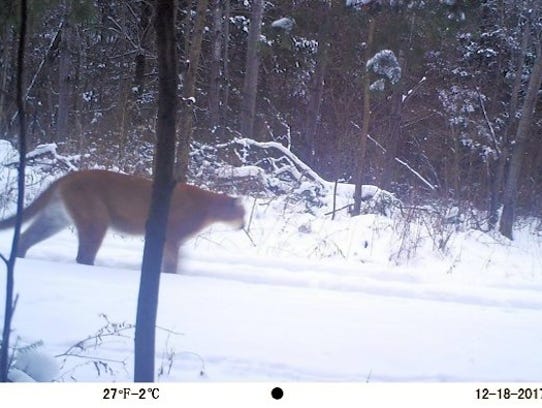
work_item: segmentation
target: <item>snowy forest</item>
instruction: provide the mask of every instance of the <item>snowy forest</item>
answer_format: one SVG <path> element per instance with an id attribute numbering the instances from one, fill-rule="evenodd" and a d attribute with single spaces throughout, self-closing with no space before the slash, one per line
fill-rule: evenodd
<path id="1" fill-rule="evenodd" d="M 44 189 L 61 176 L 84 169 L 100 169 L 157 179 L 161 169 L 169 165 L 167 187 L 200 189 L 235 204 L 237 229 L 219 223 L 217 206 L 191 211 L 187 225 L 200 216 L 202 228 L 185 240 L 177 257 L 170 255 L 173 273 L 154 273 L 156 291 L 157 319 L 145 319 L 156 338 L 156 352 L 141 353 L 154 363 L 147 381 L 471 382 L 542 381 L 542 334 L 534 329 L 542 319 L 542 2 L 537 0 L 35 0 L 0 0 L 0 259 L 6 263 L 8 286 L 17 254 L 11 250 L 11 272 L 6 254 L 13 239 L 10 216 L 44 191 L 56 200 L 56 192 Z M 33 224 L 25 229 L 27 245 L 19 245 L 14 300 L 0 289 L 0 301 L 17 308 L 4 312 L 4 337 L 14 339 L 2 351 L 7 381 L 132 381 L 134 345 L 138 299 L 137 292 L 146 239 L 106 223 L 91 261 L 80 262 L 81 235 L 64 203 L 35 217 L 50 222 L 38 246 L 31 242 Z M 116 188 L 104 183 L 86 187 L 91 197 Z M 19 160 L 18 142 L 27 139 L 26 160 Z M 166 121 L 170 125 L 169 149 L 164 149 Z M 151 208 L 150 213 L 167 218 L 168 210 Z M 134 209 L 138 204 L 117 191 Z M 162 114 L 165 106 L 177 123 Z M 16 176 L 26 163 L 25 179 Z M 94 216 L 89 231 L 99 223 Z"/>
<path id="2" fill-rule="evenodd" d="M 241 137 L 263 142 L 280 142 L 326 180 L 376 185 L 395 194 L 404 202 L 417 203 L 435 199 L 483 212 L 490 228 L 496 227 L 502 213 L 501 232 L 512 238 L 511 221 L 517 216 L 540 216 L 542 211 L 542 120 L 538 92 L 542 75 L 542 19 L 540 3 L 534 0 L 434 1 L 206 0 L 178 1 L 177 31 L 180 86 L 178 169 L 180 176 L 205 184 L 194 151 L 202 145 L 211 148 Z M 53 142 L 64 156 L 78 156 L 77 168 L 102 166 L 130 173 L 149 174 L 152 168 L 157 74 L 152 1 L 47 1 L 31 1 L 25 89 L 30 147 Z M 13 142 L 17 136 L 15 98 L 16 0 L 4 0 L 0 14 L 0 135 Z M 251 193 L 251 182 L 244 182 L 245 193 Z M 236 158 L 223 158 L 234 166 Z"/>

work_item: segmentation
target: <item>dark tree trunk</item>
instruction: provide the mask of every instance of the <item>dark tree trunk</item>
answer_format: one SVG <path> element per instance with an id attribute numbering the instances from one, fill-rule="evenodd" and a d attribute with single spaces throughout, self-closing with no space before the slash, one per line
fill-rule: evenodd
<path id="1" fill-rule="evenodd" d="M 2 256 L 3 261 L 6 263 L 6 293 L 4 317 L 4 321 L 2 333 L 2 341 L 0 345 L 0 382 L 8 382 L 9 344 L 12 318 L 14 313 L 16 300 L 14 300 L 14 275 L 17 250 L 19 242 L 22 222 L 22 214 L 24 206 L 25 177 L 26 157 L 26 120 L 24 108 L 23 82 L 24 64 L 24 54 L 27 26 L 27 0 L 21 0 L 20 11 L 20 34 L 18 47 L 17 60 L 16 99 L 19 121 L 19 156 L 18 179 L 17 215 L 15 224 L 14 233 L 9 260 Z"/>
<path id="2" fill-rule="evenodd" d="M 403 95 L 401 83 L 400 82 L 394 86 L 391 98 L 390 115 L 388 119 L 388 135 L 381 183 L 381 187 L 387 190 L 391 190 L 391 186 L 396 176 L 397 163 L 395 159 L 402 141 L 401 134 Z M 400 50 L 399 55 L 399 61 L 403 77 L 405 76 L 406 62 L 402 52 Z"/>
<path id="3" fill-rule="evenodd" d="M 264 7 L 264 0 L 253 0 L 252 11 L 248 36 L 247 47 L 246 68 L 243 87 L 241 113 L 241 132 L 243 137 L 252 138 L 253 134 L 256 108 L 256 101 L 258 86 L 258 74 L 260 62 L 259 46 Z"/>
<path id="4" fill-rule="evenodd" d="M 316 147 L 315 143 L 317 134 L 324 89 L 324 82 L 328 68 L 331 33 L 334 19 L 333 8 L 329 14 L 324 17 L 324 21 L 319 30 L 318 37 L 318 48 L 316 58 L 316 67 L 309 86 L 309 100 L 307 106 L 306 116 L 303 131 L 303 141 L 305 149 L 305 159 L 309 165 L 315 166 L 315 155 Z"/>
<path id="5" fill-rule="evenodd" d="M 221 105 L 220 100 L 221 92 L 221 75 L 222 57 L 223 31 L 224 24 L 223 19 L 222 0 L 213 0 L 213 29 L 212 44 L 211 63 L 208 100 L 210 125 L 213 133 L 216 140 L 222 140 L 223 128 L 221 121 Z"/>
<path id="6" fill-rule="evenodd" d="M 59 48 L 59 93 L 57 117 L 56 130 L 56 140 L 61 142 L 69 140 L 69 120 L 71 92 L 73 77 L 73 66 L 70 53 L 70 43 L 71 27 L 69 21 L 69 6 L 66 2 L 65 7 L 64 23 L 62 28 L 61 37 Z"/>
<path id="7" fill-rule="evenodd" d="M 139 32 L 139 46 L 140 48 L 135 58 L 134 84 L 136 89 L 137 96 L 139 97 L 143 94 L 145 87 L 146 59 L 146 53 L 148 46 L 149 33 L 151 29 L 151 17 L 152 9 L 150 3 L 147 1 L 142 1 L 140 7 L 140 11 L 138 28 Z"/>
<path id="8" fill-rule="evenodd" d="M 230 29 L 230 19 L 231 13 L 230 0 L 223 0 L 224 8 L 224 16 L 223 47 L 224 48 L 223 55 L 223 73 L 222 78 L 223 96 L 220 121 L 223 126 L 227 126 L 227 116 L 229 103 L 230 85 L 229 57 Z"/>
<path id="9" fill-rule="evenodd" d="M 6 132 L 8 123 L 8 109 L 9 104 L 5 101 L 9 101 L 7 89 L 9 72 L 11 71 L 8 68 L 12 66 L 12 61 L 10 61 L 10 56 L 8 50 L 7 44 L 11 43 L 12 39 L 12 31 L 10 26 L 6 24 L 1 34 L 0 40 L 3 44 L 0 48 L 0 90 L 2 90 L 0 93 L 0 134 L 4 134 Z"/>
<path id="10" fill-rule="evenodd" d="M 364 75 L 363 80 L 363 119 L 361 132 L 357 142 L 356 155 L 356 160 L 354 178 L 355 189 L 354 194 L 354 204 L 352 212 L 352 215 L 359 215 L 361 210 L 363 175 L 365 160 L 367 140 L 371 118 L 370 93 L 370 78 L 368 70 Z M 370 19 L 369 24 L 367 41 L 365 53 L 365 62 L 367 62 L 371 56 L 371 51 L 373 42 L 375 27 L 375 19 Z"/>
<path id="11" fill-rule="evenodd" d="M 175 35 L 175 0 L 157 0 L 155 24 L 158 55 L 159 96 L 156 132 L 156 146 L 154 162 L 154 177 L 151 202 L 146 228 L 144 252 L 142 266 L 137 311 L 135 340 L 134 382 L 154 382 L 155 342 L 155 331 L 158 301 L 160 276 L 165 238 L 165 234 L 171 196 L 175 183 L 174 176 L 177 100 L 177 57 Z"/>
<path id="12" fill-rule="evenodd" d="M 320 115 L 320 110 L 322 102 L 324 89 L 324 80 L 326 75 L 329 57 L 329 42 L 326 40 L 319 42 L 317 57 L 316 68 L 313 76 L 311 80 L 310 91 L 310 99 L 307 108 L 307 112 L 304 129 L 304 142 L 306 146 L 308 160 L 307 161 L 310 166 L 315 165 L 315 155 L 316 147 L 315 143 Z M 326 26 L 330 23 L 325 23 L 324 26 Z M 327 32 L 327 29 L 322 30 Z"/>
<path id="13" fill-rule="evenodd" d="M 186 182 L 188 173 L 190 147 L 190 143 L 193 131 L 193 119 L 195 103 L 197 74 L 200 58 L 205 25 L 208 0 L 198 0 L 197 12 L 196 19 L 190 40 L 189 55 L 189 64 L 187 69 L 183 86 L 182 126 L 181 137 L 179 144 L 177 177 L 180 182 Z"/>

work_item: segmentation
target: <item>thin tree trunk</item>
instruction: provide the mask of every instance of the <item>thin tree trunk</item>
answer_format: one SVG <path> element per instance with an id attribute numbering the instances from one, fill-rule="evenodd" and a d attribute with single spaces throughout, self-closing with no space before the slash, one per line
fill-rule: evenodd
<path id="1" fill-rule="evenodd" d="M 62 30 L 64 26 L 64 20 L 60 24 L 54 37 L 51 41 L 48 49 L 37 68 L 24 94 L 23 101 L 26 103 L 31 90 L 36 83 L 45 66 L 46 62 L 51 63 L 54 59 L 60 43 Z M 12 117 L 9 123 L 9 128 L 17 117 L 19 111 L 16 111 Z"/>
<path id="2" fill-rule="evenodd" d="M 395 158 L 402 140 L 401 135 L 402 110 L 403 102 L 403 96 L 401 82 L 393 87 L 393 91 L 391 97 L 390 115 L 388 121 L 388 143 L 386 148 L 381 187 L 387 190 L 391 190 L 392 181 L 395 177 L 396 162 Z M 402 50 L 399 53 L 399 63 L 401 67 L 402 77 L 406 75 L 405 71 L 406 67 L 406 63 Z"/>
<path id="3" fill-rule="evenodd" d="M 324 89 L 324 82 L 327 72 L 328 65 L 332 26 L 333 26 L 334 14 L 332 9 L 330 13 L 324 17 L 324 21 L 320 28 L 318 35 L 318 48 L 316 58 L 316 65 L 315 70 L 310 82 L 309 91 L 310 98 L 308 102 L 304 127 L 303 132 L 307 163 L 312 166 L 315 164 L 315 154 L 316 148 L 315 143 L 320 115 L 320 110 L 322 102 Z"/>
<path id="4" fill-rule="evenodd" d="M 247 42 L 246 68 L 244 80 L 242 95 L 241 118 L 241 122 L 240 126 L 243 137 L 249 138 L 253 138 L 254 123 L 255 121 L 256 101 L 258 86 L 258 74 L 260 62 L 260 54 L 259 56 L 261 30 L 264 7 L 264 0 L 253 0 L 252 12 Z"/>
<path id="5" fill-rule="evenodd" d="M 145 54 L 148 47 L 149 32 L 151 28 L 151 24 L 150 20 L 152 11 L 150 3 L 147 1 L 142 1 L 140 7 L 139 22 L 138 26 L 139 36 L 139 45 L 140 49 L 135 57 L 134 84 L 136 89 L 136 94 L 139 98 L 143 94 L 145 87 L 146 58 Z"/>
<path id="6" fill-rule="evenodd" d="M 70 43 L 71 28 L 69 22 L 69 5 L 66 1 L 64 4 L 64 22 L 61 34 L 59 53 L 59 93 L 57 117 L 56 130 L 56 141 L 65 141 L 69 140 L 69 126 L 70 98 L 72 82 L 72 65 L 69 47 Z"/>
<path id="7" fill-rule="evenodd" d="M 9 68 L 12 64 L 8 61 L 10 56 L 9 56 L 7 44 L 11 43 L 12 40 L 11 35 L 12 31 L 10 26 L 7 23 L 0 39 L 3 43 L 3 46 L 1 46 L 2 52 L 0 55 L 0 134 L 4 134 L 7 129 L 8 105 L 6 102 L 8 94 L 7 88 Z"/>
<path id="8" fill-rule="evenodd" d="M 76 29 L 74 33 L 76 37 L 77 57 L 75 67 L 75 76 L 74 91 L 76 95 L 82 95 L 84 87 L 82 84 L 82 77 L 81 73 L 83 72 L 86 65 L 86 52 L 85 48 L 81 46 L 82 42 L 80 29 Z M 74 129 L 76 138 L 74 141 L 74 146 L 76 146 L 81 155 L 83 151 L 83 144 L 85 139 L 83 136 L 82 111 L 83 108 L 82 103 L 82 98 L 75 98 L 74 107 Z"/>
<path id="9" fill-rule="evenodd" d="M 18 179 L 17 215 L 15 224 L 13 240 L 9 260 L 2 256 L 7 268 L 6 277 L 6 297 L 5 304 L 4 321 L 2 333 L 2 342 L 0 346 L 0 382 L 8 382 L 9 349 L 11 326 L 11 322 L 15 308 L 16 298 L 14 301 L 14 275 L 17 250 L 19 242 L 22 222 L 22 215 L 24 204 L 26 153 L 27 149 L 26 144 L 26 120 L 24 108 L 23 83 L 24 63 L 24 54 L 27 25 L 27 0 L 21 0 L 20 19 L 20 33 L 17 57 L 17 70 L 16 97 L 17 107 L 19 114 L 19 156 Z"/>
<path id="10" fill-rule="evenodd" d="M 227 125 L 227 118 L 229 102 L 230 88 L 229 56 L 230 22 L 231 11 L 230 0 L 223 0 L 224 6 L 224 17 L 223 42 L 224 40 L 223 49 L 224 47 L 223 56 L 223 67 L 222 84 L 223 92 L 221 114 L 221 119 L 220 121 L 223 126 L 223 131 Z"/>
<path id="11" fill-rule="evenodd" d="M 182 124 L 181 138 L 179 142 L 177 177 L 179 181 L 186 182 L 188 173 L 190 146 L 190 143 L 193 131 L 193 111 L 195 104 L 195 96 L 197 76 L 201 52 L 203 36 L 205 25 L 208 0 L 198 0 L 196 19 L 190 41 L 189 54 L 189 64 L 186 72 L 183 89 Z"/>
<path id="12" fill-rule="evenodd" d="M 525 97 L 523 104 L 521 117 L 519 121 L 512 153 L 510 164 L 503 195 L 503 211 L 500 224 L 500 232 L 509 239 L 513 239 L 513 224 L 515 220 L 515 213 L 519 181 L 526 144 L 531 134 L 532 121 L 539 90 L 542 83 L 542 47 L 538 43 L 537 52 L 537 57 L 535 61 L 531 72 Z"/>
<path id="13" fill-rule="evenodd" d="M 155 344 L 155 330 L 157 313 L 160 277 L 167 221 L 171 196 L 175 183 L 174 176 L 177 100 L 177 56 L 175 36 L 175 0 L 157 0 L 155 23 L 158 58 L 159 95 L 156 134 L 156 146 L 154 162 L 154 179 L 152 187 L 152 196 L 146 228 L 144 251 L 138 300 L 135 337 L 134 382 L 154 382 Z"/>
<path id="14" fill-rule="evenodd" d="M 212 50 L 209 89 L 208 103 L 209 107 L 209 119 L 212 133 L 217 141 L 222 139 L 223 129 L 221 122 L 220 105 L 221 75 L 222 55 L 223 33 L 223 19 L 222 0 L 213 0 L 213 27 Z"/>
<path id="15" fill-rule="evenodd" d="M 371 117 L 370 94 L 370 78 L 368 70 L 363 77 L 363 93 L 364 97 L 363 102 L 363 121 L 356 151 L 356 164 L 354 178 L 355 189 L 354 194 L 354 204 L 352 212 L 352 215 L 359 215 L 361 210 L 363 175 L 365 160 L 367 140 Z M 365 62 L 369 61 L 374 37 L 375 23 L 375 19 L 370 19 L 369 23 L 367 43 L 365 51 Z"/>

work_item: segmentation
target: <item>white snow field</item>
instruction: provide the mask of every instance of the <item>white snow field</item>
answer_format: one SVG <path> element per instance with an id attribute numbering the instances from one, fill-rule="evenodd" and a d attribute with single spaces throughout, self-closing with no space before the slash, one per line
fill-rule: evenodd
<path id="1" fill-rule="evenodd" d="M 188 242 L 182 252 L 180 274 L 161 274 L 156 351 L 157 382 L 213 381 L 449 382 L 542 381 L 542 238 L 534 220 L 518 228 L 514 242 L 475 230 L 458 228 L 450 232 L 444 251 L 435 248 L 434 232 L 422 222 L 402 222 L 397 218 L 370 214 L 352 218 L 342 216 L 332 222 L 329 216 L 304 214 L 299 208 L 281 199 L 268 202 L 246 199 L 247 211 L 252 212 L 249 235 L 216 225 Z M 15 287 L 19 297 L 13 321 L 13 338 L 20 347 L 42 340 L 39 352 L 55 357 L 54 381 L 131 381 L 133 369 L 133 335 L 143 242 L 141 237 L 124 237 L 110 232 L 98 255 L 96 267 L 78 265 L 74 261 L 77 243 L 74 231 L 67 230 L 32 248 L 25 259 L 17 260 Z M 13 231 L 1 231 L 0 252 L 7 255 Z M 1 267 L 0 281 L 5 283 L 5 271 Z M 0 290 L 0 301 L 3 306 L 5 294 Z"/>

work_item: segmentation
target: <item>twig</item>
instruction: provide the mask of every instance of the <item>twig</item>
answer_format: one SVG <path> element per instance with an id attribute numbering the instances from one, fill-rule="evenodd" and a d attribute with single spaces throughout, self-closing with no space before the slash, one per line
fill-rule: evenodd
<path id="1" fill-rule="evenodd" d="M 335 219 L 336 209 L 337 187 L 338 189 L 338 179 L 336 179 L 334 184 L 333 197 L 332 216 L 332 220 L 334 220 Z"/>
<path id="2" fill-rule="evenodd" d="M 248 231 L 244 228 L 243 229 L 243 230 L 249 239 L 252 245 L 255 247 L 257 246 L 256 244 L 250 235 Z"/>
<path id="3" fill-rule="evenodd" d="M 257 199 L 255 196 L 254 201 L 251 210 L 250 216 L 249 217 L 249 221 L 245 231 L 248 234 L 250 231 L 250 229 L 252 222 L 255 209 Z"/>
<path id="4" fill-rule="evenodd" d="M 333 210 L 324 214 L 324 216 L 330 215 L 334 215 L 334 214 L 347 208 L 351 207 L 351 204 L 348 204 L 344 206 L 339 208 L 340 209 Z"/>
<path id="5" fill-rule="evenodd" d="M 404 166 L 409 170 L 415 175 L 425 184 L 432 190 L 436 190 L 436 187 L 433 185 L 418 172 L 415 170 L 407 163 L 396 157 L 395 158 L 396 161 Z"/>

